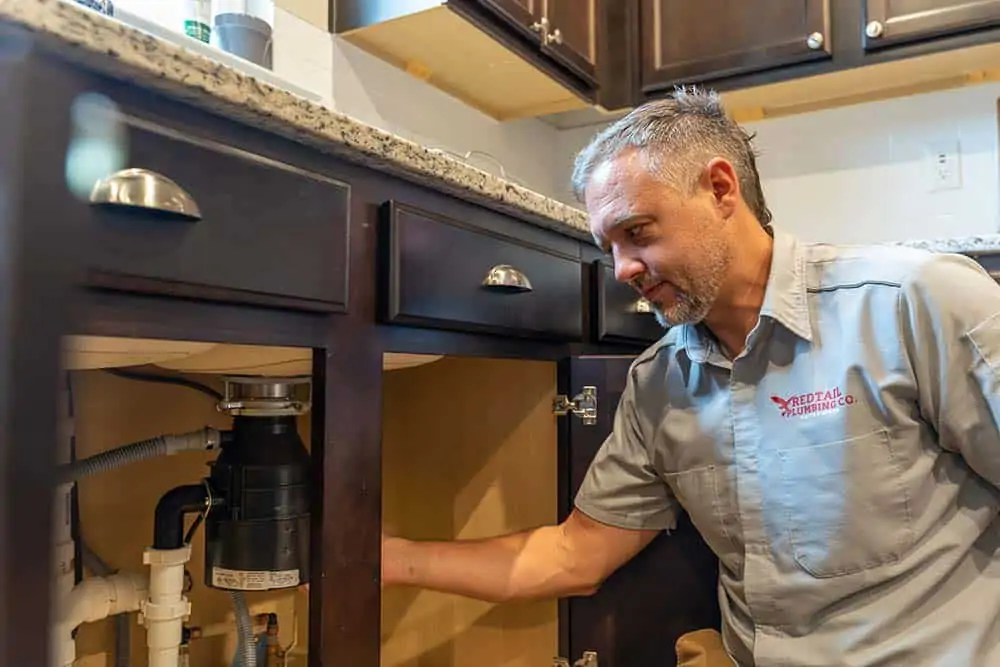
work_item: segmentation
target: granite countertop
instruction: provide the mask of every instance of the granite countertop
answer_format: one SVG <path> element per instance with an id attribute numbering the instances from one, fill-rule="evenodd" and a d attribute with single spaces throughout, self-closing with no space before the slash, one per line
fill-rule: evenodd
<path id="1" fill-rule="evenodd" d="M 0 22 L 14 23 L 44 35 L 56 49 L 70 48 L 73 59 L 103 73 L 129 80 L 224 115 L 316 147 L 324 151 L 488 207 L 572 236 L 589 238 L 585 212 L 474 167 L 448 155 L 420 145 L 239 72 L 233 68 L 74 3 L 58 0 L 0 0 Z"/>
<path id="2" fill-rule="evenodd" d="M 573 237 L 589 238 L 587 215 L 581 210 L 481 170 L 441 152 L 420 145 L 269 84 L 226 65 L 71 2 L 60 0 L 0 0 L 0 21 L 21 25 L 48 38 L 55 49 L 67 49 L 75 60 L 104 73 L 128 80 L 224 115 L 316 147 L 324 151 L 427 186 Z M 1000 252 L 1000 233 L 980 236 L 905 241 L 894 244 L 947 252 Z"/>
<path id="3" fill-rule="evenodd" d="M 1000 234 L 989 234 L 972 236 L 919 240 L 912 240 L 890 243 L 886 245 L 900 245 L 909 247 L 920 248 L 938 252 L 963 253 L 1000 253 Z"/>

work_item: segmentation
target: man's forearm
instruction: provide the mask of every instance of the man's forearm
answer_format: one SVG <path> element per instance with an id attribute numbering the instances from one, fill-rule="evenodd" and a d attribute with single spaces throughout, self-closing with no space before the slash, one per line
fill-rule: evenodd
<path id="1" fill-rule="evenodd" d="M 403 584 L 495 602 L 523 599 L 552 598 L 591 593 L 595 585 L 574 566 L 572 556 L 566 551 L 561 526 L 546 526 L 535 530 L 488 539 L 445 542 L 423 542 L 392 538 L 386 540 L 383 552 L 383 575 L 385 585 Z"/>

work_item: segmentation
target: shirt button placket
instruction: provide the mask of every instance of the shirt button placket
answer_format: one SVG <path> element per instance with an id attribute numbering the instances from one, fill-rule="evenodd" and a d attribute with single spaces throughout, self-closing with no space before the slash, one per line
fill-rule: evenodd
<path id="1" fill-rule="evenodd" d="M 754 625 L 755 643 L 759 633 L 760 623 L 767 618 L 769 609 L 773 606 L 769 597 L 766 583 L 769 578 L 768 544 L 762 522 L 762 505 L 761 478 L 759 472 L 759 444 L 761 439 L 760 424 L 756 411 L 756 388 L 752 381 L 751 359 L 743 357 L 736 360 L 732 367 L 730 387 L 730 400 L 740 519 L 743 533 L 745 554 L 743 583 L 746 600 Z"/>

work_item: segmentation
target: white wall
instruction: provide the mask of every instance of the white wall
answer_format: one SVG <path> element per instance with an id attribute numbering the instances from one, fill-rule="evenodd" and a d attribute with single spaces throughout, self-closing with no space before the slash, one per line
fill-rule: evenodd
<path id="1" fill-rule="evenodd" d="M 757 132 L 758 165 L 775 224 L 809 240 L 856 243 L 992 234 L 1000 231 L 997 115 L 998 83 L 909 97 L 748 124 L 747 129 Z M 925 149 L 950 143 L 960 147 L 961 188 L 929 192 Z M 573 202 L 567 183 L 574 155 L 598 128 L 583 128 L 559 132 L 556 153 L 557 185 L 565 202 Z"/>
<path id="2" fill-rule="evenodd" d="M 425 83 L 370 55 L 291 12 L 279 7 L 274 10 L 273 70 L 276 75 L 321 97 L 324 104 L 366 123 L 383 129 L 425 146 L 440 148 L 462 155 L 475 150 L 489 155 L 470 155 L 468 162 L 490 173 L 503 173 L 512 180 L 547 195 L 558 195 L 554 150 L 557 132 L 553 127 L 534 119 L 500 123 Z M 164 0 L 117 0 L 117 4 L 137 14 L 180 31 L 183 19 L 183 3 Z M 213 0 L 213 7 L 218 7 L 219 0 Z M 300 2 L 293 5 L 310 6 Z"/>
<path id="3" fill-rule="evenodd" d="M 499 160 L 511 180 L 553 197 L 557 192 L 554 148 L 557 131 L 551 126 L 534 119 L 500 123 L 439 90 L 376 58 L 338 37 L 332 36 L 291 14 L 278 9 L 276 17 L 275 72 L 297 84 L 319 91 L 328 105 L 352 117 L 428 147 L 442 148 L 463 155 L 470 151 L 483 151 L 496 159 L 478 155 L 469 156 L 469 163 L 490 172 L 500 174 Z"/>

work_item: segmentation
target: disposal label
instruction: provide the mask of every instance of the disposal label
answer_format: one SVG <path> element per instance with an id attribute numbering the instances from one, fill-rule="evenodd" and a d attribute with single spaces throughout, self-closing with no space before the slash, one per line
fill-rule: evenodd
<path id="1" fill-rule="evenodd" d="M 288 588 L 298 586 L 300 582 L 300 574 L 298 569 L 282 571 L 247 571 L 227 569 L 214 567 L 212 571 L 212 583 L 215 587 L 234 590 L 244 590 L 248 591 L 263 590 L 278 588 Z"/>

